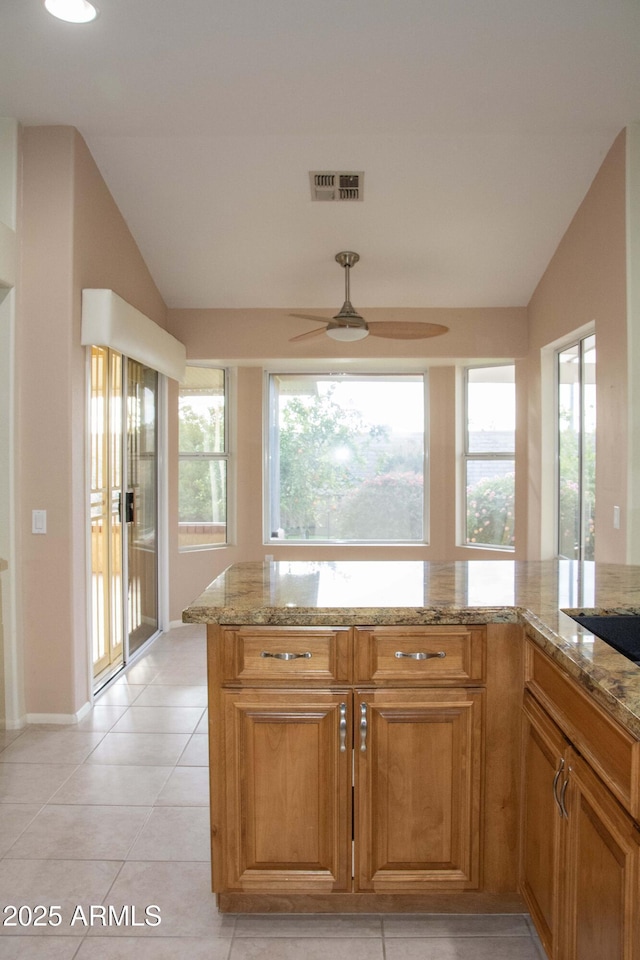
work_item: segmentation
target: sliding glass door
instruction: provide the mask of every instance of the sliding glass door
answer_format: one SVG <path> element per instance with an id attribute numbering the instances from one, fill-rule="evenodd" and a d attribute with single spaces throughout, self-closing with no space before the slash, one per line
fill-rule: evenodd
<path id="1" fill-rule="evenodd" d="M 94 683 L 97 688 L 113 676 L 158 629 L 158 467 L 157 444 L 158 376 L 156 372 L 113 351 L 100 347 L 91 347 L 90 415 L 91 505 L 90 523 L 91 537 L 91 637 Z"/>
<path id="2" fill-rule="evenodd" d="M 91 586 L 90 594 L 92 655 L 94 678 L 106 675 L 123 663 L 122 576 L 122 524 L 121 520 L 122 462 L 122 365 L 120 357 L 101 347 L 92 347 L 91 354 L 90 410 L 89 416 L 90 436 L 90 484 Z"/>

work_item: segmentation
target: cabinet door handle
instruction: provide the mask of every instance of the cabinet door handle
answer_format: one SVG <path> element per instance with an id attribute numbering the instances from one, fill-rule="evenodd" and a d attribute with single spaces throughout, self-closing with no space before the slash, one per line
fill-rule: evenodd
<path id="1" fill-rule="evenodd" d="M 398 659 L 405 658 L 421 661 L 436 658 L 443 658 L 447 655 L 445 651 L 439 651 L 434 653 L 422 652 L 408 652 L 396 651 L 394 657 Z"/>
<path id="2" fill-rule="evenodd" d="M 347 728 L 347 706 L 345 702 L 341 702 L 339 709 L 339 748 L 340 752 L 346 752 Z"/>
<path id="3" fill-rule="evenodd" d="M 367 716 L 367 704 L 363 702 L 360 705 L 360 752 L 365 753 L 367 749 L 367 729 L 368 725 Z"/>
<path id="4" fill-rule="evenodd" d="M 559 804 L 561 814 L 565 819 L 569 819 L 569 815 L 565 803 L 565 797 L 569 782 L 569 776 L 571 772 L 571 767 L 569 766 L 567 775 L 563 783 L 560 791 Z"/>
<path id="5" fill-rule="evenodd" d="M 560 758 L 553 781 L 552 789 L 554 800 L 555 802 L 561 817 L 563 816 L 563 808 L 559 799 L 557 789 L 558 783 L 565 766 L 565 762 L 564 758 Z"/>
<path id="6" fill-rule="evenodd" d="M 279 652 L 273 653 L 265 651 L 262 651 L 260 655 L 263 658 L 272 658 L 285 661 L 288 661 L 302 658 L 307 659 L 311 659 L 313 653 L 309 652 L 300 653 L 284 652 Z"/>

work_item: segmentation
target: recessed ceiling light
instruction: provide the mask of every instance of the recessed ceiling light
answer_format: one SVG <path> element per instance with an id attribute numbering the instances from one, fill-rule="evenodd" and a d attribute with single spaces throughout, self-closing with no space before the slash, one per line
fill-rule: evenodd
<path id="1" fill-rule="evenodd" d="M 87 0 L 45 0 L 44 5 L 48 12 L 55 17 L 68 22 L 77 23 L 86 23 L 95 19 L 98 14 L 97 8 Z"/>

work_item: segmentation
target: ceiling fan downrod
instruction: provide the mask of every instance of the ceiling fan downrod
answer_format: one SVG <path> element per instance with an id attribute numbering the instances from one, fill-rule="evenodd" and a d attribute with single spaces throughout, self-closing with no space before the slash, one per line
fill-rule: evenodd
<path id="1" fill-rule="evenodd" d="M 350 251 L 344 251 L 336 254 L 335 259 L 345 270 L 345 302 L 337 315 L 333 318 L 334 320 L 353 319 L 362 321 L 363 326 L 365 323 L 364 318 L 355 310 L 350 301 L 350 268 L 359 261 L 360 257 L 357 253 Z"/>

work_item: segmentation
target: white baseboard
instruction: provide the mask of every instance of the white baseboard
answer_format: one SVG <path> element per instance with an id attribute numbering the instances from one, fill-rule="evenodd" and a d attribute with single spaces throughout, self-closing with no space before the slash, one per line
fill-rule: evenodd
<path id="1" fill-rule="evenodd" d="M 0 720 L 0 731 L 7 730 L 11 731 L 24 729 L 28 722 L 25 716 L 19 719 L 12 721 Z"/>
<path id="2" fill-rule="evenodd" d="M 86 702 L 75 714 L 33 713 L 26 714 L 26 722 L 29 724 L 48 724 L 67 725 L 76 724 L 86 716 L 92 708 L 91 702 Z"/>

